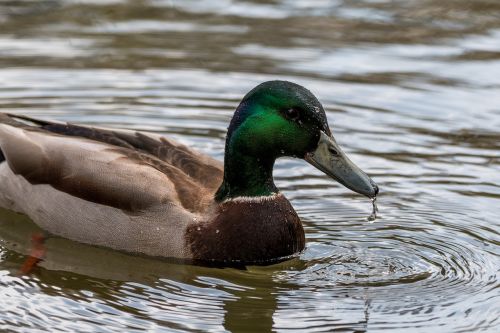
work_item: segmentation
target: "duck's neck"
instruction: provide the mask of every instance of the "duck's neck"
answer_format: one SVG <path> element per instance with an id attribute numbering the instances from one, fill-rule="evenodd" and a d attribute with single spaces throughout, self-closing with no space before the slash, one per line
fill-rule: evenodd
<path id="1" fill-rule="evenodd" d="M 248 152 L 248 142 L 242 138 L 237 137 L 232 140 L 229 138 L 226 143 L 226 147 L 224 165 L 224 175 L 222 183 L 215 195 L 215 199 L 220 202 L 230 199 L 241 197 L 251 197 L 270 196 L 279 192 L 274 183 L 272 175 L 275 157 L 266 156 L 265 154 L 246 154 L 243 152 Z"/>

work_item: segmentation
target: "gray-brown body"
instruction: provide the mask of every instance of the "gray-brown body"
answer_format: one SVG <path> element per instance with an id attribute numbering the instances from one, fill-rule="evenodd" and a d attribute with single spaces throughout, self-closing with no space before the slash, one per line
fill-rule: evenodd
<path id="1" fill-rule="evenodd" d="M 52 234 L 89 244 L 153 256 L 201 260 L 251 262 L 262 262 L 288 256 L 304 249 L 304 232 L 299 218 L 286 198 L 280 194 L 263 197 L 239 198 L 218 203 L 214 199 L 214 194 L 223 180 L 223 163 L 155 134 L 130 131 L 92 128 L 37 120 L 0 114 L 0 206 L 25 214 L 41 227 Z"/>

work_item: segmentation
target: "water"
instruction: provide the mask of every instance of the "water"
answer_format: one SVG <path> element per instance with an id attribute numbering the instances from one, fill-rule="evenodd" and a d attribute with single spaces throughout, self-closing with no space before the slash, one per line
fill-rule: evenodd
<path id="1" fill-rule="evenodd" d="M 0 330 L 133 332 L 138 331 L 256 331 L 437 332 L 499 332 L 500 146 L 500 5 L 496 0 L 390 1 L 319 0 L 315 1 L 119 1 L 28 1 L 0 1 L 0 111 L 81 123 L 132 128 L 163 133 L 222 160 L 225 131 L 235 106 L 247 91 L 265 79 L 288 79 L 310 88 L 325 105 L 332 130 L 345 151 L 380 185 L 379 211 L 376 223 L 369 223 L 370 201 L 345 189 L 302 161 L 290 159 L 280 160 L 275 169 L 276 182 L 298 211 L 306 230 L 307 248 L 299 258 L 266 267 L 250 267 L 246 270 L 195 267 L 128 255 L 53 237 L 47 241 L 47 257 L 30 276 L 18 274 L 29 250 L 31 236 L 39 229 L 26 218 L 3 210 L 0 214 Z"/>
<path id="2" fill-rule="evenodd" d="M 371 198 L 372 206 L 372 213 L 369 215 L 368 220 L 370 222 L 374 222 L 376 220 L 378 211 L 378 207 L 376 201 L 376 197 L 372 197 L 374 198 Z"/>

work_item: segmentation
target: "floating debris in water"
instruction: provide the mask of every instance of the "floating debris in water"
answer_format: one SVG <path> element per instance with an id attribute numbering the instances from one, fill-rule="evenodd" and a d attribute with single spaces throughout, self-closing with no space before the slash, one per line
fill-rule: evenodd
<path id="1" fill-rule="evenodd" d="M 376 202 L 376 197 L 372 198 L 371 197 L 372 205 L 372 211 L 371 215 L 367 218 L 368 221 L 372 223 L 376 220 L 377 216 L 378 208 Z"/>

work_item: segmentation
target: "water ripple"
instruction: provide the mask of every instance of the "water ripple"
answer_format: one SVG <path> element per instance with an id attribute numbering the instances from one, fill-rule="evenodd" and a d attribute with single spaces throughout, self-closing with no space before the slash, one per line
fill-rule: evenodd
<path id="1" fill-rule="evenodd" d="M 323 102 L 334 136 L 353 160 L 375 179 L 380 187 L 379 216 L 373 224 L 366 221 L 371 211 L 370 201 L 346 190 L 300 159 L 278 159 L 274 173 L 276 183 L 294 205 L 306 229 L 307 249 L 297 258 L 267 267 L 248 267 L 244 270 L 199 267 L 124 254 L 52 237 L 47 242 L 47 257 L 29 277 L 18 273 L 30 250 L 30 236 L 39 230 L 29 219 L 0 210 L 0 331 L 94 331 L 111 332 L 168 331 L 326 331 L 497 332 L 499 327 L 500 208 L 499 103 L 500 36 L 499 3 L 487 0 L 399 1 L 237 1 L 192 1 L 63 0 L 57 1 L 9 1 L 0 3 L 0 111 L 95 125 L 123 127 L 165 134 L 222 160 L 227 123 L 244 93 L 263 80 L 286 79 L 306 86 Z"/>

